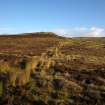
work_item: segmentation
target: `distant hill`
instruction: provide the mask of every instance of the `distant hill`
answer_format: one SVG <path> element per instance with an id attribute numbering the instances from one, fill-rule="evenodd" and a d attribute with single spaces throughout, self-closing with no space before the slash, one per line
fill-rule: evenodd
<path id="1" fill-rule="evenodd" d="M 38 32 L 34 33 L 24 33 L 20 34 L 8 35 L 0 35 L 0 53 L 3 54 L 7 54 L 11 55 L 9 54 L 25 55 L 39 55 L 48 48 L 51 47 L 55 46 L 59 41 L 59 40 L 63 40 L 66 38 L 56 35 L 55 33 L 49 32 Z"/>
<path id="2" fill-rule="evenodd" d="M 13 34 L 4 34 L 2 35 L 1 33 L 0 37 L 6 37 L 4 36 L 9 37 L 51 37 L 64 38 L 64 37 L 58 35 L 52 32 L 34 32 L 32 33 L 27 33 Z"/>
<path id="3" fill-rule="evenodd" d="M 22 55 L 27 55 L 31 56 L 35 55 L 39 55 L 45 51 L 49 48 L 55 46 L 56 46 L 60 43 L 58 42 L 62 43 L 62 47 L 60 48 L 61 52 L 67 54 L 67 55 L 71 54 L 82 55 L 99 56 L 102 56 L 102 58 L 105 54 L 105 38 L 92 38 L 94 37 L 87 38 L 89 37 L 81 38 L 67 38 L 63 37 L 51 32 L 38 32 L 34 33 L 25 33 L 13 35 L 1 35 L 0 38 L 0 57 L 3 53 L 3 55 L 7 54 L 10 55 L 15 54 L 19 56 L 19 55 L 24 56 Z"/>

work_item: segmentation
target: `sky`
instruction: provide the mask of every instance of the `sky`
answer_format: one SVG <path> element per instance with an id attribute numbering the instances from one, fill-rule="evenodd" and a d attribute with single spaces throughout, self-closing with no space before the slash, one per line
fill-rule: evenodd
<path id="1" fill-rule="evenodd" d="M 91 36 L 96 37 L 105 36 L 105 0 L 0 0 L 0 34 L 22 33 L 31 32 L 49 31 L 54 32 L 60 35 L 71 37 L 86 36 Z"/>

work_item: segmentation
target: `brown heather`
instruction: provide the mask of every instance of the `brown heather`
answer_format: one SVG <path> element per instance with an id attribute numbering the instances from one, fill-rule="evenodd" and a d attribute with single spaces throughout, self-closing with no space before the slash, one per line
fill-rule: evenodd
<path id="1" fill-rule="evenodd" d="M 19 35 L 9 36 L 0 36 L 0 105 L 105 105 L 105 43 L 105 38 L 68 38 L 60 37 L 52 33 L 46 33 L 42 32 L 40 33 L 31 33 L 25 34 L 18 36 Z"/>

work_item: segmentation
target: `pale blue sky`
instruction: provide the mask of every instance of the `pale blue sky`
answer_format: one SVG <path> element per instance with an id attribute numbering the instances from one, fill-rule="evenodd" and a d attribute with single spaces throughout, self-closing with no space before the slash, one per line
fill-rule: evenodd
<path id="1" fill-rule="evenodd" d="M 85 32 L 93 31 L 97 31 L 97 29 L 99 33 L 104 32 L 105 26 L 105 0 L 0 0 L 0 33 L 19 33 L 24 32 L 43 31 L 54 31 L 68 34 L 68 32 L 71 34 L 75 34 L 75 30 L 77 34 L 78 32 L 79 31 L 87 31 Z"/>

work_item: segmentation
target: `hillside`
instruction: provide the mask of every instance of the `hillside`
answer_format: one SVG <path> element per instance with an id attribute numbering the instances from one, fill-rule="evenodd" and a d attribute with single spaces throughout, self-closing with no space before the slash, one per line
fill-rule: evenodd
<path id="1" fill-rule="evenodd" d="M 0 36 L 0 105 L 105 105 L 105 38 L 68 38 L 62 37 L 50 32 L 41 32 L 39 33 L 27 33 L 16 35 L 10 35 Z"/>
<path id="2" fill-rule="evenodd" d="M 43 51 L 44 53 L 45 49 L 53 46 L 57 44 L 59 40 L 62 40 L 62 37 L 58 37 L 58 36 L 52 33 L 46 33 L 42 32 L 40 33 L 29 33 L 16 35 L 0 36 L 0 53 L 6 54 L 10 54 L 25 55 L 40 55 Z"/>
<path id="3" fill-rule="evenodd" d="M 23 55 L 39 55 L 43 52 L 48 48 L 52 47 L 56 45 L 60 42 L 63 44 L 61 48 L 61 51 L 66 54 L 78 54 L 89 55 L 100 56 L 104 56 L 105 48 L 105 38 L 67 38 L 61 37 L 53 33 L 47 33 L 42 32 L 38 33 L 27 33 L 16 35 L 10 35 L 0 36 L 0 54 L 10 54 Z"/>

